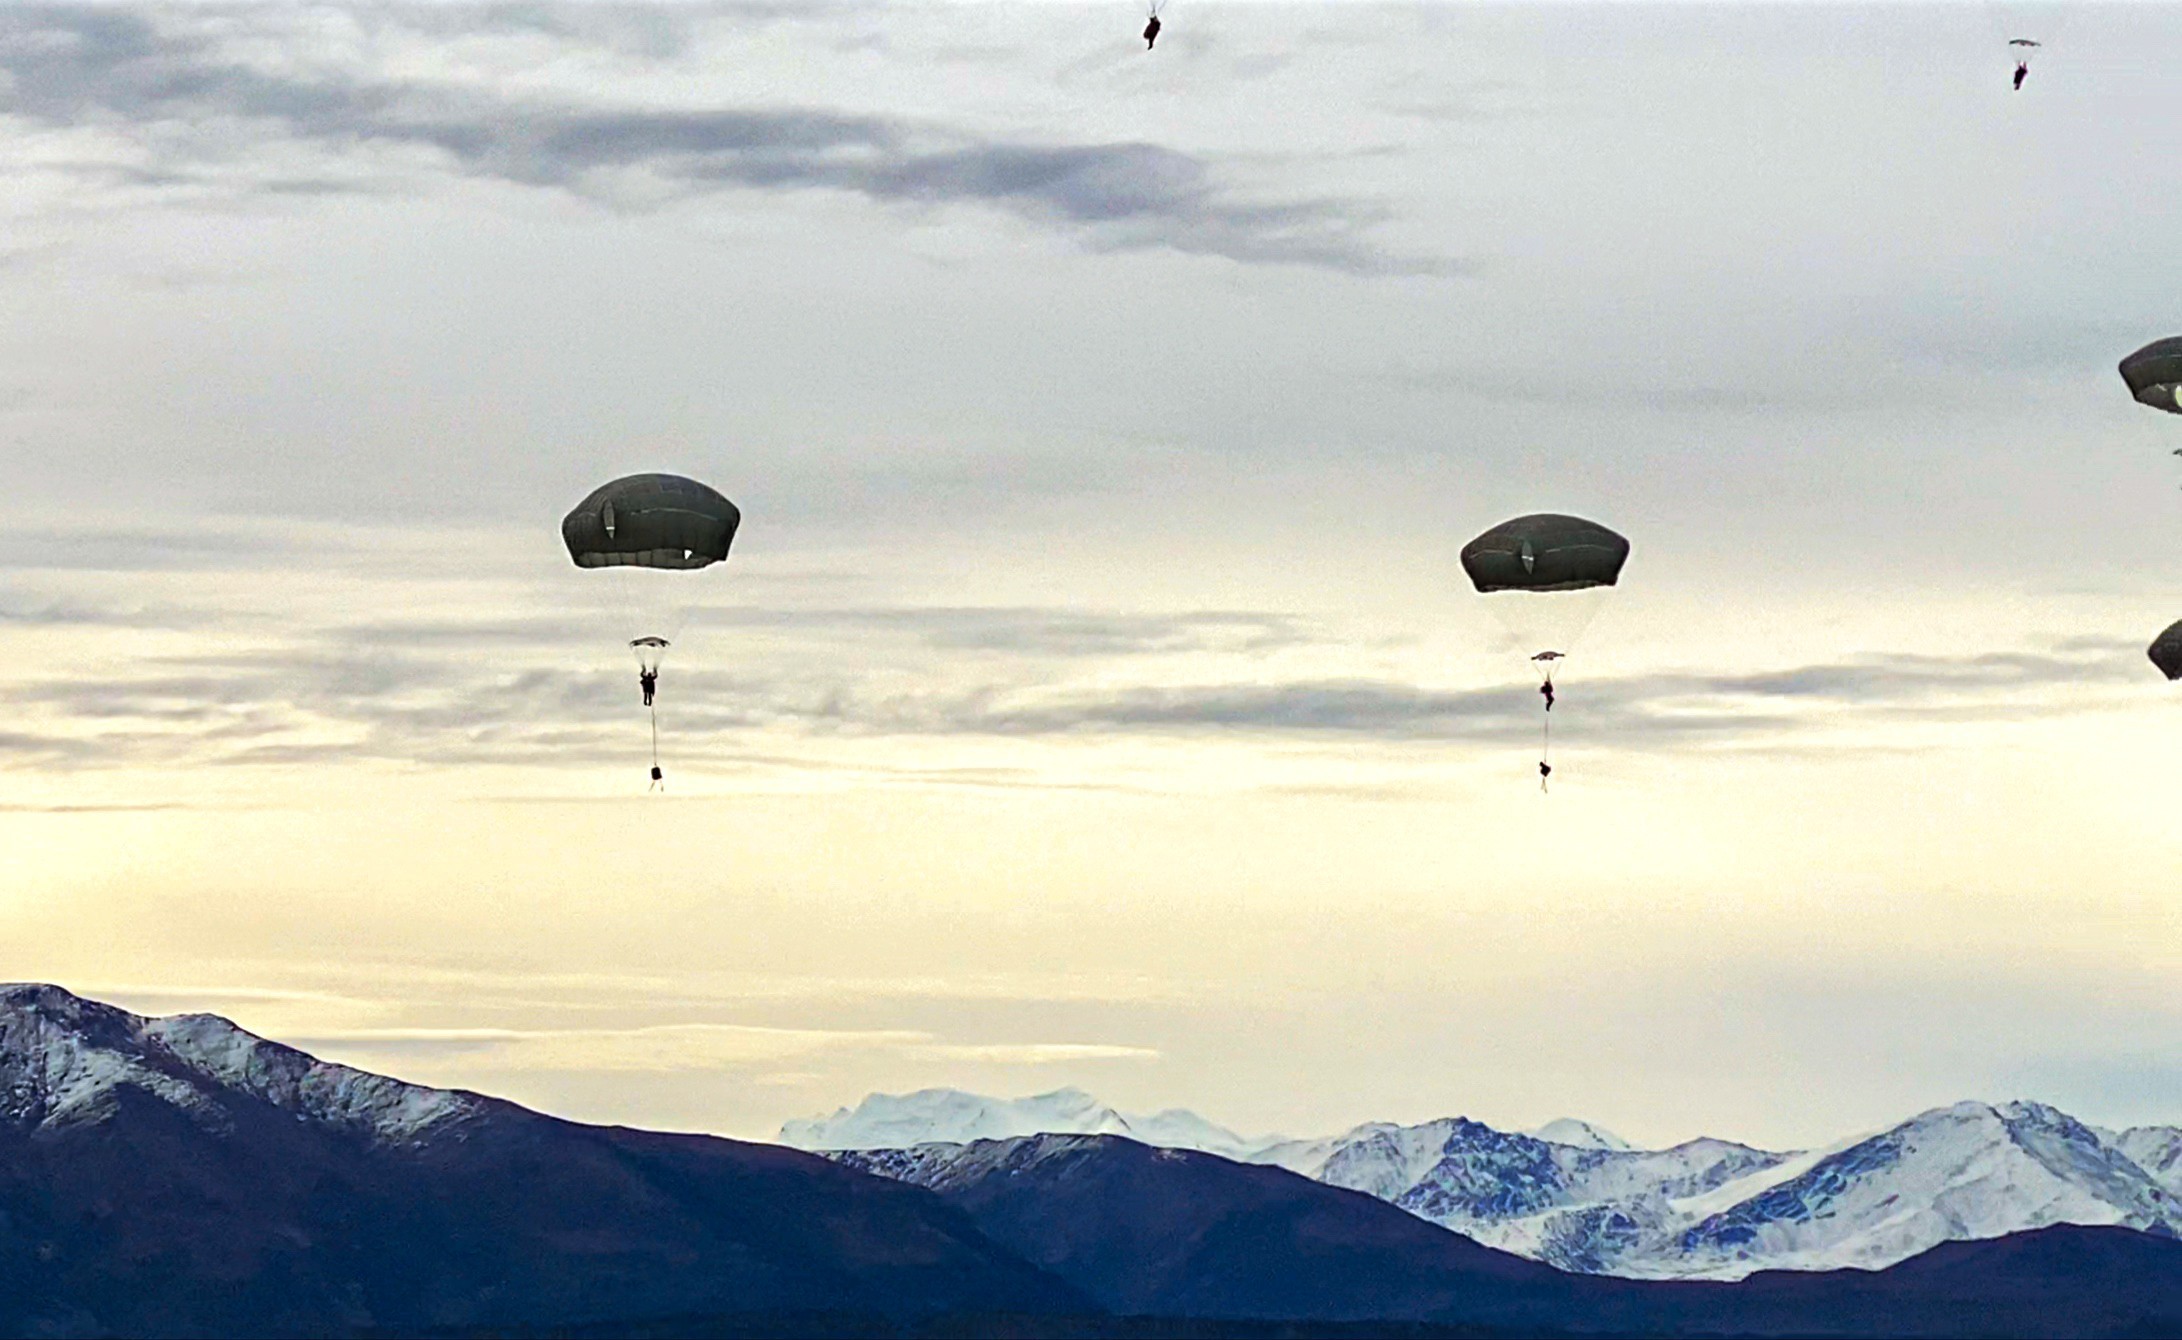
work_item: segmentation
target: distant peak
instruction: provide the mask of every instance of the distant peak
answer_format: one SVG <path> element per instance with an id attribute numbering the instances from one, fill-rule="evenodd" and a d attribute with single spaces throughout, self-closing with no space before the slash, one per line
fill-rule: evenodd
<path id="1" fill-rule="evenodd" d="M 103 1011 L 120 1012 L 113 1007 L 86 1000 L 59 986 L 47 983 L 21 982 L 0 985 L 0 1005 L 15 1009 L 34 1009 L 80 1013 L 87 1007 Z"/>
<path id="2" fill-rule="evenodd" d="M 853 1109 L 783 1123 L 779 1142 L 808 1151 L 906 1149 L 929 1144 L 960 1144 L 1034 1136 L 1122 1135 L 1152 1146 L 1200 1150 L 1232 1158 L 1248 1157 L 1268 1142 L 1250 1141 L 1185 1109 L 1169 1109 L 1150 1115 L 1120 1113 L 1081 1088 L 1069 1086 L 1021 1098 L 1000 1098 L 949 1089 L 927 1090 L 907 1095 L 870 1094 Z"/>
<path id="3" fill-rule="evenodd" d="M 471 1095 L 433 1089 L 321 1061 L 304 1052 L 258 1037 L 221 1016 L 203 1012 L 148 1018 L 45 984 L 0 985 L 0 1112 L 38 1125 L 96 1123 L 112 1112 L 122 1090 L 143 1092 L 215 1126 L 233 1103 L 263 1102 L 296 1116 L 391 1140 L 410 1140 L 449 1118 L 477 1113 L 485 1102 Z"/>
<path id="4" fill-rule="evenodd" d="M 1535 1138 L 1562 1145 L 1615 1152 L 1630 1152 L 1633 1147 L 1619 1136 L 1597 1125 L 1576 1118 L 1560 1118 L 1530 1132 Z"/>

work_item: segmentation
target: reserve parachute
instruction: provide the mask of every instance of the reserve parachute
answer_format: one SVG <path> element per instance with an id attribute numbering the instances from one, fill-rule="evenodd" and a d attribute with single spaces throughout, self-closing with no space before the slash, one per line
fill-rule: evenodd
<path id="1" fill-rule="evenodd" d="M 1550 775 L 1550 720 L 1555 698 L 1554 676 L 1558 662 L 1566 657 L 1618 580 L 1631 548 L 1629 540 L 1604 526 L 1582 518 L 1557 514 L 1534 514 L 1502 522 L 1467 543 L 1459 558 L 1471 582 L 1515 638 L 1519 650 L 1533 663 L 1541 677 L 1539 691 L 1545 702 L 1539 770 L 1542 789 Z"/>
<path id="2" fill-rule="evenodd" d="M 579 568 L 604 571 L 614 587 L 620 627 L 637 662 L 643 703 L 651 713 L 653 751 L 651 777 L 654 788 L 664 785 L 658 755 L 655 691 L 662 663 L 690 600 L 686 574 L 725 561 L 740 523 L 740 510 L 718 491 L 694 480 L 670 474 L 647 473 L 627 476 L 603 485 L 582 500 L 562 521 L 562 535 L 572 560 Z"/>

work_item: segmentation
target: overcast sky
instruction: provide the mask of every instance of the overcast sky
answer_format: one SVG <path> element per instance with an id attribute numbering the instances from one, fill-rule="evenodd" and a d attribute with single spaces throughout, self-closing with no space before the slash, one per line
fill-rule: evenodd
<path id="1" fill-rule="evenodd" d="M 1466 1114 L 1508 1127 L 1576 1114 L 1648 1143 L 1712 1134 L 1781 1147 L 1823 1141 L 1963 1097 L 2039 1097 L 2095 1122 L 2182 1121 L 2182 704 L 2142 655 L 2182 606 L 2182 422 L 2131 403 L 2114 362 L 2182 324 L 2179 9 L 2153 7 L 1174 4 L 1151 54 L 1131 0 L 1105 4 L 428 5 L 0 8 L 0 904 L 0 977 L 50 980 L 150 1012 L 209 1008 L 335 1059 L 596 1119 L 755 1135 L 870 1092 L 946 1084 L 1014 1095 L 1075 1083 L 1129 1109 L 1181 1105 L 1251 1132 Z M 598 482 L 643 468 L 701 477 L 744 509 L 733 559 L 695 575 L 660 694 L 666 797 L 644 795 L 649 737 L 608 582 L 567 562 L 557 520 Z M 1455 562 L 1463 540 L 1513 513 L 1590 515 L 1633 539 L 1624 581 L 1562 671 L 1552 796 L 1538 793 L 1536 681 Z M 2024 23 L 2052 36 L 2018 95 L 2004 42 Z"/>

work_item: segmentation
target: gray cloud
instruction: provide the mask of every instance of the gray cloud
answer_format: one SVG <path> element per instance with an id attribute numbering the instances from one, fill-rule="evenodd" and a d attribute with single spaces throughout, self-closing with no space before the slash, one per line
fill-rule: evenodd
<path id="1" fill-rule="evenodd" d="M 268 654 L 167 659 L 165 675 L 29 680 L 0 693 L 1 701 L 80 728 L 0 735 L 0 757 L 44 767 L 90 767 L 152 762 L 297 765 L 366 757 L 433 763 L 584 764 L 628 753 L 636 708 L 627 674 L 443 654 L 392 650 L 372 642 L 388 630 L 377 625 L 359 640 L 340 630 L 305 648 Z M 886 689 L 856 669 L 802 676 L 691 668 L 671 673 L 664 705 L 677 748 L 714 750 L 754 731 L 782 729 L 811 735 L 1029 738 L 1074 735 L 1243 735 L 1351 741 L 1517 743 L 1537 730 L 1536 701 L 1527 684 L 1456 690 L 1365 678 L 1185 686 L 1145 683 L 1095 691 L 1072 688 L 1050 672 L 969 689 Z M 1945 722 L 2018 718 L 2039 694 L 2063 688 L 2103 695 L 2142 676 L 2133 644 L 2072 638 L 2066 650 L 1950 656 L 1891 654 L 1738 675 L 1654 674 L 1565 684 L 1560 718 L 1597 746 L 1639 749 L 1773 747 L 1845 711 L 1867 718 Z M 1053 642 L 1035 619 L 981 623 L 992 611 L 939 611 L 938 628 L 969 614 L 962 627 L 1003 649 L 1097 656 L 1196 636 L 1203 619 L 1224 630 L 1227 615 L 1131 620 L 1036 612 L 1061 630 Z M 979 775 L 979 784 L 1010 784 L 1015 778 Z"/>
<path id="2" fill-rule="evenodd" d="M 999 651 L 1058 656 L 1121 656 L 1204 650 L 1259 652 L 1313 641 L 1290 617 L 1245 611 L 1202 611 L 1171 615 L 1145 615 L 1028 607 L 918 607 L 785 611 L 744 609 L 718 612 L 718 621 L 733 626 L 905 635 L 939 649 Z"/>
<path id="3" fill-rule="evenodd" d="M 1057 144 L 997 143 L 948 127 L 817 109 L 640 110 L 517 101 L 478 90 L 331 73 L 270 73 L 225 56 L 215 39 L 131 12 L 69 8 L 9 11 L 0 22 L 0 111 L 59 127 L 98 127 L 127 135 L 149 156 L 140 185 L 211 184 L 274 138 L 304 143 L 339 157 L 370 147 L 427 149 L 464 174 L 573 191 L 627 209 L 657 196 L 724 189 L 844 191 L 884 203 L 980 204 L 1069 231 L 1096 249 L 1164 249 L 1252 263 L 1298 264 L 1366 274 L 1448 274 L 1464 268 L 1450 261 L 1389 255 L 1364 236 L 1385 211 L 1359 202 L 1325 198 L 1246 200 L 1205 160 L 1149 143 Z M 277 182 L 249 181 L 245 189 L 339 190 L 342 183 L 284 172 Z"/>
<path id="4" fill-rule="evenodd" d="M 937 650 L 998 652 L 1039 657 L 1135 656 L 1200 651 L 1254 653 L 1310 643 L 1316 639 L 1292 618 L 1267 612 L 1218 610 L 1139 615 L 1108 611 L 1002 606 L 949 606 L 784 608 L 745 605 L 704 609 L 702 622 L 718 630 L 897 638 Z M 345 626 L 333 636 L 350 647 L 403 649 L 456 646 L 564 648 L 597 638 L 596 624 L 576 616 L 472 620 L 402 620 Z"/>
<path id="5" fill-rule="evenodd" d="M 1663 696 L 1698 694 L 1873 702 L 1923 701 L 1949 694 L 2096 682 L 2116 682 L 2138 677 L 2132 660 L 2142 653 L 2132 642 L 2078 636 L 2057 644 L 2054 653 L 2005 652 L 1956 657 L 1896 653 L 1870 656 L 1858 660 L 1737 676 L 1659 677 L 1648 682 Z"/>
<path id="6" fill-rule="evenodd" d="M 1683 366 L 1646 368 L 1642 353 L 1625 353 L 1614 376 L 1571 375 L 1567 369 L 1456 368 L 1383 372 L 1377 379 L 1402 390 L 1430 394 L 1450 394 L 1525 406 L 1579 406 L 1594 409 L 1617 409 L 1640 403 L 1655 411 L 1677 414 L 1748 414 L 1784 410 L 1821 411 L 1839 407 L 1839 394 L 1824 385 L 1791 378 L 1752 379 L 1743 368 L 1722 377 L 1714 369 Z M 1872 378 L 1865 403 L 1880 395 L 1899 399 L 1923 390 L 1925 383 L 1890 371 L 1883 380 Z"/>
<path id="7" fill-rule="evenodd" d="M 0 757 L 55 767 L 181 762 L 288 766 L 369 757 L 444 763 L 575 762 L 627 751 L 634 694 L 631 674 L 569 667 L 569 648 L 593 645 L 597 629 L 575 617 L 386 621 L 327 629 L 286 648 L 151 659 L 135 675 L 29 677 L 0 692 L 0 702 L 71 723 L 83 733 L 22 733 L 0 739 Z M 721 612 L 722 624 L 834 640 L 897 638 L 941 652 L 988 651 L 1031 663 L 1197 651 L 1256 652 L 1310 640 L 1289 620 L 1261 613 L 1206 611 L 1163 616 L 1029 608 L 935 608 L 800 610 L 745 609 Z M 669 719 L 679 740 L 711 740 L 770 726 L 849 734 L 963 733 L 968 719 L 944 701 L 874 693 L 855 670 L 818 676 L 676 667 L 669 672 Z M 72 617 L 105 622 L 107 612 L 87 608 Z"/>
<path id="8" fill-rule="evenodd" d="M 286 563 L 316 555 L 320 561 L 332 561 L 353 553 L 353 547 L 321 533 L 306 541 L 272 529 L 226 530 L 203 526 L 156 528 L 121 524 L 106 529 L 15 526 L 0 532 L 0 565 L 17 572 L 37 570 L 121 572 L 245 570 L 278 559 Z"/>
<path id="9" fill-rule="evenodd" d="M 1735 676 L 1676 674 L 1635 676 L 1565 685 L 1562 711 L 1603 742 L 1649 746 L 1749 740 L 1804 725 L 1801 709 L 1821 703 L 1875 713 L 1926 715 L 1947 719 L 1995 719 L 2019 714 L 2022 692 L 2063 686 L 2112 685 L 2142 678 L 2134 645 L 2074 639 L 2075 654 L 2002 653 L 1958 658 L 1896 654 Z M 1108 730 L 1124 732 L 1233 731 L 1406 740 L 1502 741 L 1528 737 L 1536 729 L 1535 700 L 1527 686 L 1445 691 L 1395 681 L 1345 679 L 1294 683 L 1131 688 L 1096 694 L 1055 694 L 1027 701 L 995 691 L 879 703 L 836 701 L 841 725 L 911 733 L 1039 736 Z"/>
<path id="10" fill-rule="evenodd" d="M 177 630 L 197 630 L 234 622 L 233 617 L 205 609 L 169 603 L 154 604 L 140 601 L 93 602 L 75 598 L 47 597 L 0 589 L 0 627 L 11 626 L 41 628 L 127 628 Z"/>

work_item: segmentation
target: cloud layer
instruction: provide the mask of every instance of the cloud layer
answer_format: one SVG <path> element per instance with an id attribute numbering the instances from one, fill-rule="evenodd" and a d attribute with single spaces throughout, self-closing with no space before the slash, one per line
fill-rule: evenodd
<path id="1" fill-rule="evenodd" d="M 1402 745 L 1442 742 L 1508 745 L 1534 737 L 1538 702 L 1525 684 L 1463 688 L 1365 675 L 1233 677 L 1276 653 L 1337 655 L 1336 636 L 1289 616 L 1218 610 L 1157 614 L 1060 607 L 743 607 L 718 614 L 734 643 L 762 634 L 771 649 L 749 667 L 692 661 L 669 665 L 660 700 L 677 747 L 729 756 L 764 754 L 769 739 L 1295 739 Z M 369 758 L 407 763 L 584 766 L 624 750 L 634 710 L 632 675 L 591 667 L 574 651 L 598 642 L 596 621 L 568 612 L 464 619 L 373 620 L 307 631 L 251 652 L 154 653 L 120 674 L 27 665 L 0 689 L 17 727 L 0 735 L 0 754 L 18 768 L 295 763 Z M 2138 647 L 2116 640 L 2073 637 L 2038 650 L 1942 655 L 1883 653 L 1736 674 L 1659 672 L 1565 679 L 1557 718 L 1595 747 L 1644 751 L 1783 746 L 1844 726 L 2005 720 L 2059 701 L 2094 709 L 2143 676 Z M 19 601 L 0 621 L 37 628 L 104 627 L 143 619 L 177 627 L 210 626 L 216 614 L 187 607 L 135 612 Z M 873 648 L 900 648 L 898 664 L 869 664 Z"/>
<path id="2" fill-rule="evenodd" d="M 1460 273 L 1454 261 L 1393 255 L 1367 237 L 1385 211 L 1366 203 L 1323 196 L 1249 197 L 1218 164 L 1156 143 L 1003 142 L 941 123 L 807 107 L 645 108 L 497 94 L 486 87 L 381 74 L 350 61 L 300 62 L 250 29 L 245 10 L 209 16 L 99 8 L 14 9 L 0 16 L 0 114 L 58 131 L 94 131 L 127 143 L 133 157 L 66 164 L 75 173 L 127 187 L 291 194 L 388 189 L 430 168 L 526 186 L 574 192 L 620 209 L 643 209 L 685 196 L 722 191 L 835 190 L 890 205 L 986 207 L 1071 235 L 1096 249 L 1162 249 L 1247 263 L 1294 264 L 1361 274 L 1425 275 Z M 372 17 L 398 24 L 400 10 Z"/>

